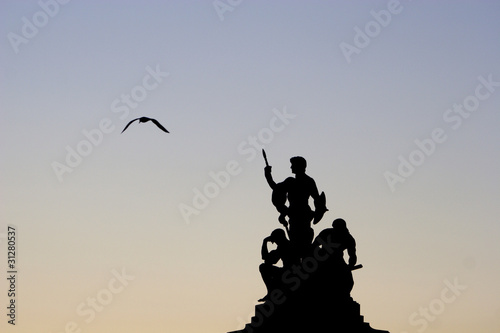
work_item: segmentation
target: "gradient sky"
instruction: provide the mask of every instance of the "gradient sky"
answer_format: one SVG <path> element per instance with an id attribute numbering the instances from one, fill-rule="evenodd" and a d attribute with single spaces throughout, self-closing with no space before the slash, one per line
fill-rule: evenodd
<path id="1" fill-rule="evenodd" d="M 254 312 L 254 303 L 266 293 L 258 269 L 262 239 L 279 226 L 264 174 L 260 147 L 265 147 L 276 181 L 290 176 L 289 158 L 299 154 L 308 160 L 307 172 L 327 196 L 328 213 L 315 228 L 316 234 L 338 217 L 343 217 L 357 242 L 358 260 L 365 268 L 354 272 L 353 298 L 361 304 L 361 312 L 372 326 L 395 333 L 489 333 L 500 330 L 499 206 L 500 134 L 500 3 L 496 1 L 112 1 L 71 1 L 63 5 L 50 0 L 0 1 L 1 85 L 0 270 L 7 272 L 7 225 L 17 228 L 17 326 L 7 324 L 7 279 L 0 281 L 1 332 L 74 332 L 223 333 L 241 328 Z M 136 124 L 120 135 L 127 122 L 142 115 L 158 119 L 171 133 L 165 134 L 150 124 Z M 86 156 L 74 157 L 70 151 L 82 152 Z M 198 193 L 209 193 L 206 201 Z"/>

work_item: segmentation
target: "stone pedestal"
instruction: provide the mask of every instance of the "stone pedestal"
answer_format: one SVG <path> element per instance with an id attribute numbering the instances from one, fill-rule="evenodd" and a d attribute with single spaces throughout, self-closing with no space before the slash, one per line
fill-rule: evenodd
<path id="1" fill-rule="evenodd" d="M 390 333 L 387 331 L 374 329 L 366 322 L 360 312 L 360 305 L 350 297 L 351 286 L 339 284 L 336 271 L 319 269 L 313 274 L 309 274 L 305 280 L 294 279 L 291 275 L 288 276 L 290 285 L 283 284 L 283 288 L 276 289 L 268 295 L 268 300 L 256 306 L 255 314 L 243 330 L 228 333 L 297 333 L 301 332 L 314 333 L 318 332 L 339 333 Z"/>

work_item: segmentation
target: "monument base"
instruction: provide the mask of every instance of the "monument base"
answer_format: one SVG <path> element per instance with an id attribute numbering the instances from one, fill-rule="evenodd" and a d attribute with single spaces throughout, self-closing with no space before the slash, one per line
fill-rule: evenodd
<path id="1" fill-rule="evenodd" d="M 313 333 L 320 332 L 343 333 L 389 333 L 388 331 L 374 329 L 366 322 L 360 312 L 360 305 L 351 298 L 350 293 L 353 284 L 343 284 L 339 282 L 339 271 L 319 269 L 315 274 L 311 274 L 307 280 L 290 285 L 289 288 L 275 289 L 268 296 L 265 302 L 256 306 L 255 314 L 243 330 L 235 331 L 227 333 L 278 333 L 309 332 Z"/>

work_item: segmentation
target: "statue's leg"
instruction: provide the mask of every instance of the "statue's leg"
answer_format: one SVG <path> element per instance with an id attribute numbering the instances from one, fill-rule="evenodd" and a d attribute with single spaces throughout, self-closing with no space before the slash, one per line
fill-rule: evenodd
<path id="1" fill-rule="evenodd" d="M 267 291 L 267 295 L 263 297 L 260 301 L 264 301 L 268 299 L 269 296 L 273 290 L 279 288 L 281 285 L 281 281 L 282 269 L 278 267 L 268 264 L 264 263 L 259 266 L 259 270 L 266 287 Z"/>
<path id="2" fill-rule="evenodd" d="M 312 218 L 312 212 L 309 214 L 307 211 L 306 214 L 294 214 L 290 216 L 290 238 L 291 244 L 296 254 L 299 258 L 303 258 L 310 254 L 311 249 L 314 236 L 314 232 L 310 225 Z"/>

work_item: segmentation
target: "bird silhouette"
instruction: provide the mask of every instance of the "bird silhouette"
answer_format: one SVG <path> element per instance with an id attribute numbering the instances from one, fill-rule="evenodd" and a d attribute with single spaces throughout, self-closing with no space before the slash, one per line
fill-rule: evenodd
<path id="1" fill-rule="evenodd" d="M 169 131 L 164 127 L 156 120 L 151 118 L 145 117 L 139 117 L 141 118 L 137 118 L 129 122 L 126 126 L 122 131 L 121 133 L 123 133 L 130 125 L 131 124 L 137 120 L 139 120 L 139 123 L 144 123 L 150 121 L 151 121 L 159 128 L 163 131 L 167 133 L 169 133 Z"/>

